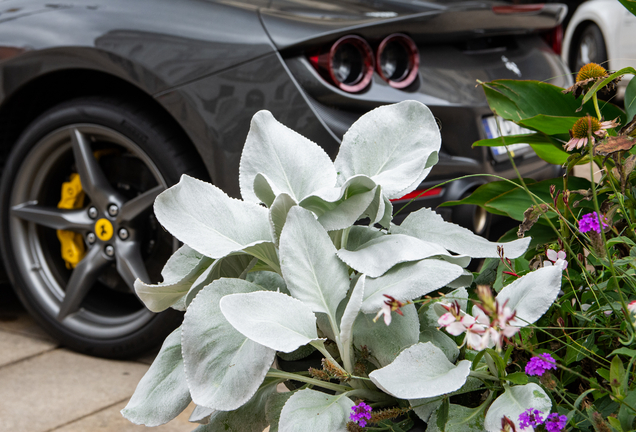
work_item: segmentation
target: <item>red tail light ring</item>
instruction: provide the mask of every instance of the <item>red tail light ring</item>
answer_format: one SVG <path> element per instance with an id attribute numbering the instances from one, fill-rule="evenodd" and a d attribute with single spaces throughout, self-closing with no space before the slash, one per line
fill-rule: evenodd
<path id="1" fill-rule="evenodd" d="M 420 60 L 417 46 L 411 38 L 403 34 L 393 34 L 386 37 L 378 46 L 376 58 L 376 69 L 379 75 L 391 86 L 398 89 L 402 89 L 407 87 L 413 83 L 418 74 Z"/>
<path id="2" fill-rule="evenodd" d="M 321 53 L 310 57 L 310 61 L 322 76 L 330 81 L 343 91 L 354 93 L 364 90 L 370 83 L 373 75 L 374 65 L 373 51 L 367 42 L 361 37 L 352 35 L 348 35 L 337 40 L 330 48 L 328 52 Z"/>

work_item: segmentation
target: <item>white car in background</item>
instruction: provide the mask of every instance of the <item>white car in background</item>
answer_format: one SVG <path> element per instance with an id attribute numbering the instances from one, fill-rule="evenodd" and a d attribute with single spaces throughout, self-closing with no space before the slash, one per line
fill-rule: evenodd
<path id="1" fill-rule="evenodd" d="M 561 57 L 573 73 L 579 72 L 580 67 L 590 62 L 598 63 L 609 70 L 615 71 L 628 66 L 636 67 L 636 16 L 632 15 L 618 0 L 590 0 L 581 4 L 574 13 L 565 32 Z M 632 75 L 624 77 L 620 83 L 617 95 L 619 99 L 623 98 L 625 89 Z"/>

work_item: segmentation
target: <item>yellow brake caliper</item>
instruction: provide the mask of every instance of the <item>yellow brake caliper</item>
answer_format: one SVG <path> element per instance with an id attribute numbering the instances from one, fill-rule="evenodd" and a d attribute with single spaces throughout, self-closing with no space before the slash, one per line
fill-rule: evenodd
<path id="1" fill-rule="evenodd" d="M 85 255 L 85 247 L 82 235 L 73 231 L 61 230 L 57 230 L 57 236 L 61 244 L 61 255 L 65 262 L 68 269 L 75 268 Z M 85 194 L 82 187 L 79 175 L 76 173 L 72 173 L 69 181 L 62 184 L 61 197 L 57 207 L 61 209 L 81 209 L 83 205 Z"/>

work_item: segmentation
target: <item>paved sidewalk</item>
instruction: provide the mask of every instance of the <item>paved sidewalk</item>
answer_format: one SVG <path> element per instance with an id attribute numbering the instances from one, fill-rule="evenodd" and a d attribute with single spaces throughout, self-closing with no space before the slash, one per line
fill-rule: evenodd
<path id="1" fill-rule="evenodd" d="M 134 432 L 138 431 L 179 432 L 191 431 L 198 426 L 187 421 L 193 405 L 176 419 L 166 425 L 154 428 L 134 425 L 122 417 L 119 411 L 123 408 L 152 361 L 152 354 L 133 361 L 116 361 L 93 358 L 61 348 L 39 328 L 24 310 L 7 285 L 0 285 L 0 432 Z"/>

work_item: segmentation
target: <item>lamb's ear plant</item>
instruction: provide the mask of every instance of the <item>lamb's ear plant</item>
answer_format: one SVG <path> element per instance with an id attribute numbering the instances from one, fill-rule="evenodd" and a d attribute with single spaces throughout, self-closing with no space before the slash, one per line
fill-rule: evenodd
<path id="1" fill-rule="evenodd" d="M 261 111 L 254 116 L 240 162 L 241 201 L 230 197 L 217 187 L 186 176 L 156 199 L 155 212 L 160 223 L 184 244 L 165 265 L 162 284 L 151 285 L 136 280 L 136 292 L 149 309 L 158 312 L 170 307 L 185 311 L 184 323 L 168 338 L 122 414 L 132 422 L 152 426 L 169 422 L 191 402 L 197 405 L 190 420 L 202 424 L 196 431 L 261 432 L 268 424 L 271 431 L 408 430 L 419 416 L 433 430 L 500 431 L 504 416 L 516 423 L 523 410 L 536 407 L 548 412 L 553 403 L 542 388 L 521 372 L 511 371 L 504 342 L 544 315 L 560 291 L 562 266 L 542 268 L 522 276 L 494 296 L 485 284 L 476 292 L 472 273 L 465 269 L 472 258 L 515 259 L 526 252 L 530 238 L 495 244 L 445 220 L 428 208 L 410 214 L 399 227 L 392 223 L 392 201 L 416 189 L 437 161 L 442 138 L 430 109 L 414 100 L 375 109 L 361 117 L 344 136 L 335 162 L 317 145 L 277 122 L 269 112 Z M 277 369 L 276 358 L 301 359 L 317 351 L 322 362 L 298 374 Z M 290 380 L 304 384 L 288 392 L 280 392 L 280 384 Z"/>

